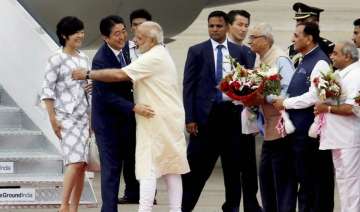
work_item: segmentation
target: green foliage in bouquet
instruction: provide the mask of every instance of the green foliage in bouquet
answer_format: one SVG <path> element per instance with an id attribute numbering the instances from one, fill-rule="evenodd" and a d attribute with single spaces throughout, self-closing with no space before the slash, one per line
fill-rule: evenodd
<path id="1" fill-rule="evenodd" d="M 280 74 L 280 70 L 275 69 L 277 68 L 272 68 L 268 65 L 264 64 L 260 64 L 260 70 L 262 70 L 258 73 L 263 76 L 264 82 L 263 80 L 264 86 L 263 95 L 266 96 L 270 95 L 274 95 L 279 96 L 281 93 L 281 80 L 282 78 Z"/>

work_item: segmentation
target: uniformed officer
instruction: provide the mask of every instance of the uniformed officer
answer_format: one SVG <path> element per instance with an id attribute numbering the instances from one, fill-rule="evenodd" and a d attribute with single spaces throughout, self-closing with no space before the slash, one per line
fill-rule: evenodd
<path id="1" fill-rule="evenodd" d="M 354 28 L 353 35 L 352 39 L 355 44 L 357 47 L 360 53 L 360 18 L 359 18 L 353 21 L 355 22 L 353 22 Z"/>
<path id="2" fill-rule="evenodd" d="M 293 10 L 295 11 L 295 15 L 293 19 L 296 20 L 297 24 L 304 22 L 313 22 L 319 24 L 319 21 L 320 13 L 324 11 L 324 9 L 319 8 L 310 6 L 300 2 L 296 2 L 298 3 L 293 4 Z M 325 54 L 329 56 L 332 52 L 334 47 L 334 43 L 324 38 L 320 37 L 318 44 Z M 296 68 L 298 64 L 301 59 L 301 54 L 297 54 L 299 53 L 294 50 L 294 46 L 293 44 L 289 46 L 289 56 L 293 61 Z"/>

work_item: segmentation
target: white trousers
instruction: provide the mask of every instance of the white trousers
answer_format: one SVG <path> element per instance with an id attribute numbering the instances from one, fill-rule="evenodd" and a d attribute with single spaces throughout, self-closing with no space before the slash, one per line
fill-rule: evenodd
<path id="1" fill-rule="evenodd" d="M 181 212 L 182 194 L 183 193 L 181 175 L 165 175 L 161 177 L 165 180 L 167 188 L 169 203 L 170 212 Z M 152 212 L 153 202 L 155 197 L 156 187 L 156 181 L 157 181 L 155 177 L 151 178 L 145 179 L 140 179 L 140 195 L 139 208 L 138 212 Z"/>
<path id="2" fill-rule="evenodd" d="M 336 180 L 338 187 L 340 198 L 341 208 L 341 212 L 360 212 L 360 148 L 350 148 L 348 149 L 338 149 L 332 150 L 333 160 L 334 165 L 336 172 Z"/>

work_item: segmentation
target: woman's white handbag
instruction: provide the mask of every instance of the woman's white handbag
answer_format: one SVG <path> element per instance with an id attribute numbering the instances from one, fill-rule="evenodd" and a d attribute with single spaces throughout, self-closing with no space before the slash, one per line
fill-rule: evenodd
<path id="1" fill-rule="evenodd" d="M 90 136 L 88 140 L 87 141 L 87 166 L 86 171 L 93 172 L 99 172 L 100 170 L 100 161 L 98 147 L 96 143 L 96 141 L 95 136 Z"/>

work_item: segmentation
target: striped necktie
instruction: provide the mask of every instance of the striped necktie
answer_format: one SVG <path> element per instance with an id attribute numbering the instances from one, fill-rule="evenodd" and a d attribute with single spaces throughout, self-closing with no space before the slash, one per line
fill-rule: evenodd
<path id="1" fill-rule="evenodd" d="M 118 56 L 117 57 L 120 63 L 121 67 L 122 68 L 126 66 L 127 65 L 122 51 L 118 54 Z"/>
<path id="2" fill-rule="evenodd" d="M 216 47 L 217 49 L 216 67 L 216 70 L 215 77 L 217 85 L 219 84 L 222 79 L 223 75 L 223 57 L 222 48 L 226 47 L 225 46 L 220 44 Z M 221 102 L 222 100 L 222 92 L 219 90 L 217 90 L 216 97 L 216 102 Z"/>

